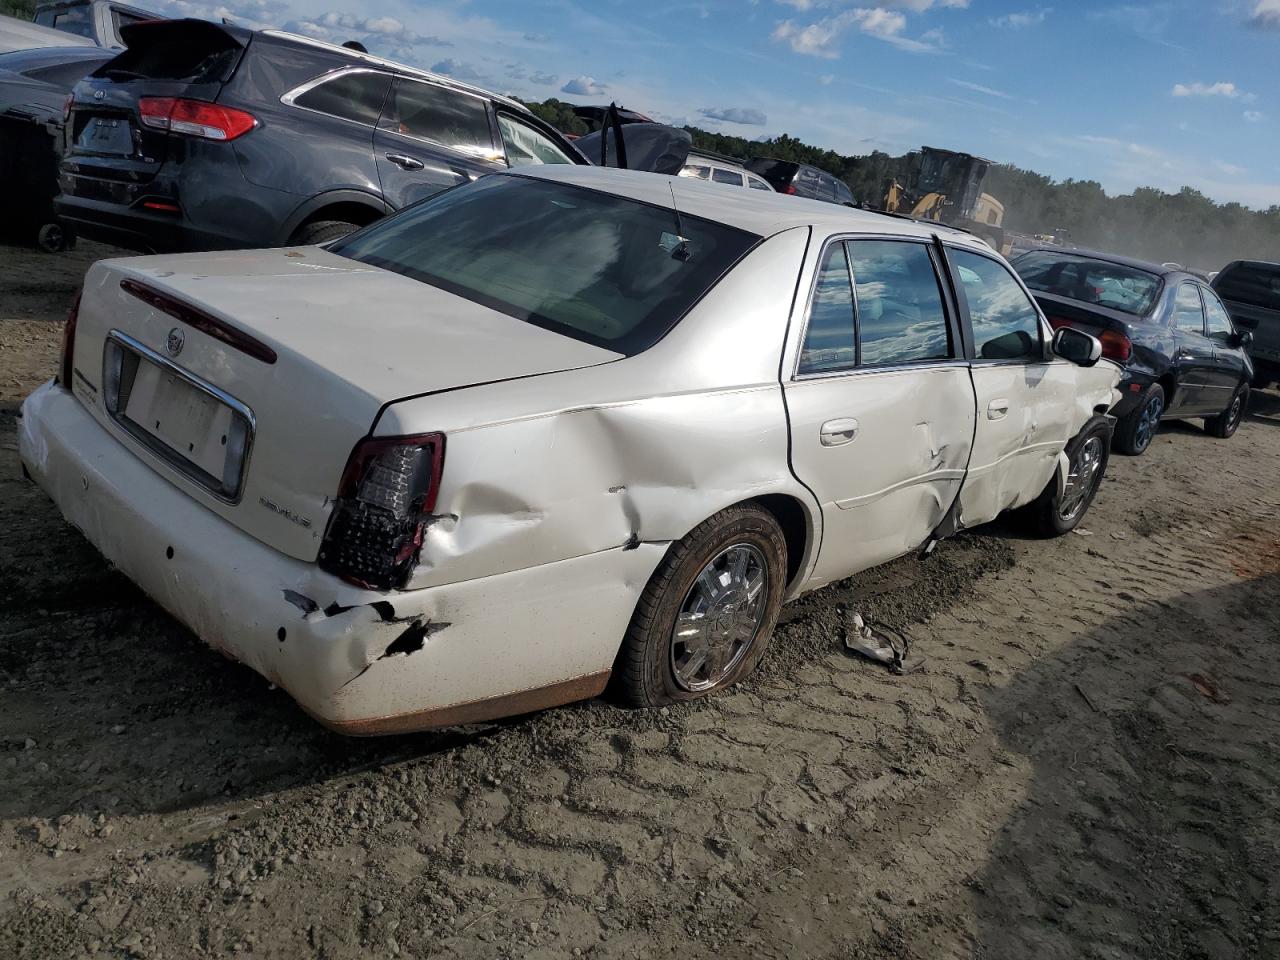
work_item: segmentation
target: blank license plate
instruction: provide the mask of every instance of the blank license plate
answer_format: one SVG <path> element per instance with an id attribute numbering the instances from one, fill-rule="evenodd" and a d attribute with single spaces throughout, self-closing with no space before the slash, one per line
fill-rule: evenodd
<path id="1" fill-rule="evenodd" d="M 132 125 L 127 119 L 105 118 L 100 117 L 89 120 L 77 139 L 77 147 L 94 153 L 128 156 L 134 152 Z"/>
<path id="2" fill-rule="evenodd" d="M 140 359 L 124 413 L 126 418 L 206 474 L 220 480 L 227 475 L 228 438 L 232 430 L 232 410 L 217 399 L 144 358 Z"/>

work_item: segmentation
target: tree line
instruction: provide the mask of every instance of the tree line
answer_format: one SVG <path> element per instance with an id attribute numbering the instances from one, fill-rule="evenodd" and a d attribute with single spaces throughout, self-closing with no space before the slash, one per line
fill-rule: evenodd
<path id="1" fill-rule="evenodd" d="M 1061 181 L 1011 165 L 992 164 L 983 188 L 1005 205 L 1005 230 L 1032 235 L 1067 231 L 1075 245 L 1161 262 L 1175 262 L 1205 270 L 1216 270 L 1235 258 L 1280 261 L 1280 204 L 1260 212 L 1237 203 L 1220 204 L 1189 186 L 1173 194 L 1149 187 L 1137 188 L 1132 194 L 1109 196 L 1097 181 L 1068 179 Z M 695 147 L 742 160 L 763 156 L 805 163 L 821 168 L 846 181 L 858 202 L 879 206 L 890 178 L 907 178 L 909 158 L 877 151 L 861 156 L 848 156 L 808 144 L 787 134 L 757 141 L 687 126 Z M 554 98 L 529 105 L 537 115 L 567 133 L 586 133 L 586 125 L 572 113 L 572 105 Z"/>

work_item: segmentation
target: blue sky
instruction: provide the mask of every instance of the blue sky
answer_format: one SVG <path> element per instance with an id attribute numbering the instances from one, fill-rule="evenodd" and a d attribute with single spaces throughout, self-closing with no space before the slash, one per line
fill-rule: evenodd
<path id="1" fill-rule="evenodd" d="M 687 122 L 753 139 L 785 133 L 845 153 L 904 152 L 924 144 L 966 150 L 1059 178 L 1096 179 L 1113 195 L 1144 184 L 1172 191 L 1189 184 L 1217 200 L 1264 208 L 1280 201 L 1280 0 L 1166 0 L 1132 3 L 1057 0 L 1053 4 L 1000 0 L 810 0 L 228 0 L 158 0 L 153 6 L 171 13 L 229 18 L 250 26 L 279 26 L 331 40 L 361 39 L 372 51 L 526 98 L 619 103 L 672 122 Z"/>

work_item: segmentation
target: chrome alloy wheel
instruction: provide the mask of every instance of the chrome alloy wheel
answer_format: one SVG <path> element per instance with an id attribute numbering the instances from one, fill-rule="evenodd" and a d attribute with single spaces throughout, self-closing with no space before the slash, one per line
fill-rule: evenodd
<path id="1" fill-rule="evenodd" d="M 1163 396 L 1157 391 L 1143 407 L 1134 437 L 1136 447 L 1139 451 L 1146 450 L 1158 428 L 1163 409 Z"/>
<path id="2" fill-rule="evenodd" d="M 1071 459 L 1069 472 L 1059 507 L 1059 516 L 1065 522 L 1073 521 L 1084 508 L 1090 495 L 1099 481 L 1103 452 L 1103 439 L 1095 434 L 1089 437 Z"/>
<path id="3" fill-rule="evenodd" d="M 764 619 L 769 580 L 767 565 L 763 553 L 752 545 L 740 543 L 725 548 L 703 568 L 685 596 L 671 636 L 670 659 L 674 679 L 681 688 L 690 692 L 705 691 L 719 684 L 737 668 L 754 642 Z"/>

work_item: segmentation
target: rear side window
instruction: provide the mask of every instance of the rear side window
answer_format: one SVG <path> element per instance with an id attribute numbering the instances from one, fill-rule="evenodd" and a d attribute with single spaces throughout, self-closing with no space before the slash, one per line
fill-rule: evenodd
<path id="1" fill-rule="evenodd" d="M 797 371 L 801 375 L 819 374 L 853 367 L 857 361 L 855 337 L 853 293 L 849 266 L 844 243 L 838 242 L 829 246 L 820 267 L 810 308 L 808 324 Z"/>
<path id="2" fill-rule="evenodd" d="M 758 177 L 748 175 L 747 179 L 749 188 L 769 192 L 774 192 L 772 187 L 764 180 Z"/>
<path id="3" fill-rule="evenodd" d="M 836 201 L 840 203 L 846 203 L 851 205 L 855 202 L 852 192 L 845 182 L 841 180 L 836 180 Z"/>
<path id="4" fill-rule="evenodd" d="M 1039 316 L 1036 307 L 1009 271 L 997 261 L 970 251 L 949 248 L 948 254 L 955 267 L 960 286 L 967 303 L 973 334 L 976 357 L 982 360 L 1034 360 L 1042 358 Z"/>
<path id="5" fill-rule="evenodd" d="M 1270 309 L 1280 309 L 1280 264 L 1236 263 L 1225 270 L 1214 280 L 1213 287 L 1223 299 Z"/>
<path id="6" fill-rule="evenodd" d="M 627 355 L 639 353 L 658 341 L 760 238 L 752 233 L 685 214 L 677 225 L 671 209 L 574 186 L 517 176 L 488 176 L 412 206 L 329 248 L 339 255 L 396 272 L 556 333 Z"/>
<path id="7" fill-rule="evenodd" d="M 387 74 L 371 71 L 353 71 L 324 82 L 293 98 L 293 103 L 297 106 L 371 126 L 377 123 L 391 80 Z"/>
<path id="8" fill-rule="evenodd" d="M 850 241 L 847 245 L 854 281 L 861 365 L 883 365 L 946 359 L 952 356 L 949 332 L 937 275 L 925 244 L 892 241 Z"/>
<path id="9" fill-rule="evenodd" d="M 712 170 L 712 178 L 714 182 L 742 187 L 743 183 L 742 175 L 734 171 L 717 168 Z"/>
<path id="10" fill-rule="evenodd" d="M 1217 296 L 1211 290 L 1202 290 L 1209 337 L 1225 344 L 1229 343 L 1235 335 L 1234 327 L 1229 314 Z"/>
<path id="11" fill-rule="evenodd" d="M 380 126 L 393 132 L 433 142 L 475 155 L 490 157 L 494 150 L 486 103 L 478 98 L 430 83 L 401 78 L 396 82 Z"/>
<path id="12" fill-rule="evenodd" d="M 553 140 L 531 126 L 505 114 L 498 114 L 498 123 L 509 165 L 513 167 L 541 164 L 568 164 L 573 162 L 570 158 Z"/>
<path id="13" fill-rule="evenodd" d="M 1173 321 L 1175 328 L 1184 332 L 1199 334 L 1204 334 L 1204 316 L 1199 289 L 1194 283 L 1185 282 L 1180 285 L 1175 302 Z"/>

